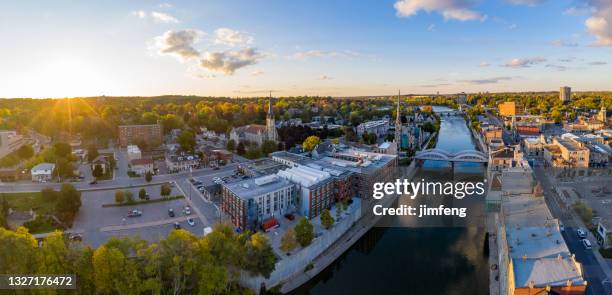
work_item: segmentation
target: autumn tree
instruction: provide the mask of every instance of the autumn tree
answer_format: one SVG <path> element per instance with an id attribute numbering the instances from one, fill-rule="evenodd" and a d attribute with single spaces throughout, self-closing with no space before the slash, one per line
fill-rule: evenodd
<path id="1" fill-rule="evenodd" d="M 280 249 L 284 252 L 289 252 L 296 248 L 298 245 L 296 238 L 296 234 L 294 228 L 290 228 L 286 230 L 281 239 Z"/>
<path id="2" fill-rule="evenodd" d="M 257 232 L 251 236 L 246 245 L 246 255 L 244 268 L 254 274 L 259 274 L 268 279 L 273 270 L 274 271 L 277 259 L 268 239 L 264 234 Z"/>
<path id="3" fill-rule="evenodd" d="M 115 202 L 118 204 L 122 204 L 125 200 L 125 195 L 124 191 L 120 190 L 119 190 L 115 192 Z"/>
<path id="4" fill-rule="evenodd" d="M 147 196 L 146 190 L 143 188 L 142 187 L 139 191 L 139 192 L 138 196 L 140 200 L 145 200 Z"/>
<path id="5" fill-rule="evenodd" d="M 160 195 L 164 197 L 168 197 L 171 193 L 172 189 L 170 185 L 166 183 L 167 184 L 162 184 L 160 188 Z"/>
<path id="6" fill-rule="evenodd" d="M 312 135 L 306 138 L 302 144 L 303 149 L 306 151 L 311 152 L 317 145 L 321 143 L 321 139 L 318 136 Z"/>
<path id="7" fill-rule="evenodd" d="M 329 210 L 328 209 L 324 209 L 321 214 L 320 216 L 321 224 L 327 229 L 328 229 L 334 224 L 334 220 L 331 215 Z"/>
<path id="8" fill-rule="evenodd" d="M 295 230 L 297 242 L 303 247 L 305 247 L 309 245 L 314 237 L 314 230 L 313 226 L 306 217 L 302 217 L 297 224 L 294 229 Z"/>

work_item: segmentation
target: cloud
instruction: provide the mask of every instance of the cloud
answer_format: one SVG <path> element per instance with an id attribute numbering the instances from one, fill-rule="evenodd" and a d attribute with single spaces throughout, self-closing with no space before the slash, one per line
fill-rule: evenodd
<path id="1" fill-rule="evenodd" d="M 532 66 L 540 63 L 546 61 L 546 59 L 541 57 L 535 57 L 531 58 L 515 58 L 510 61 L 504 65 L 505 67 L 518 68 L 524 68 Z"/>
<path id="2" fill-rule="evenodd" d="M 351 58 L 360 56 L 361 54 L 357 52 L 348 50 L 342 51 L 332 51 L 312 50 L 307 51 L 303 51 L 294 53 L 290 58 L 301 60 L 312 58 L 334 58 L 338 57 L 343 58 Z"/>
<path id="3" fill-rule="evenodd" d="M 228 28 L 220 28 L 215 31 L 215 44 L 222 44 L 231 46 L 238 45 L 242 45 L 249 44 L 253 43 L 254 39 L 253 37 L 239 31 Z"/>
<path id="4" fill-rule="evenodd" d="M 486 21 L 487 16 L 471 9 L 475 2 L 471 0 L 400 0 L 394 3 L 394 7 L 398 16 L 403 17 L 410 17 L 416 15 L 421 10 L 428 12 L 434 11 L 442 14 L 445 20 L 457 20 L 462 21 L 477 20 Z"/>
<path id="5" fill-rule="evenodd" d="M 478 65 L 481 67 L 489 67 L 490 65 L 490 63 L 485 61 L 482 62 Z"/>
<path id="6" fill-rule="evenodd" d="M 594 62 L 590 62 L 589 65 L 596 66 L 609 64 L 607 62 L 601 61 L 592 61 Z"/>
<path id="7" fill-rule="evenodd" d="M 320 80 L 332 80 L 333 78 L 326 75 L 322 75 L 317 79 Z"/>
<path id="8" fill-rule="evenodd" d="M 427 29 L 427 31 L 434 32 L 436 31 L 436 25 L 434 24 L 430 24 Z"/>
<path id="9" fill-rule="evenodd" d="M 137 10 L 139 11 L 133 11 L 131 14 L 141 19 L 146 19 L 150 17 L 154 22 L 161 23 L 179 23 L 178 19 L 166 13 L 154 11 L 150 12 L 150 13 L 146 11 L 142 10 Z"/>
<path id="10" fill-rule="evenodd" d="M 587 5 L 582 4 L 582 5 L 571 7 L 567 9 L 562 13 L 565 15 L 578 16 L 582 16 L 587 15 L 594 12 L 594 9 L 590 7 Z"/>
<path id="11" fill-rule="evenodd" d="M 259 76 L 264 74 L 264 72 L 260 70 L 256 70 L 256 71 L 251 72 L 251 76 Z"/>
<path id="12" fill-rule="evenodd" d="M 434 88 L 446 86 L 452 85 L 449 83 L 439 83 L 437 84 L 429 84 L 419 85 L 419 87 L 426 88 Z"/>
<path id="13" fill-rule="evenodd" d="M 584 22 L 588 32 L 594 36 L 596 40 L 595 40 L 594 44 L 598 46 L 612 46 L 612 1 L 606 0 L 588 0 L 592 13 L 592 15 Z"/>
<path id="14" fill-rule="evenodd" d="M 151 11 L 151 16 L 154 21 L 160 23 L 178 23 L 178 20 L 174 17 L 168 14 L 160 12 L 153 11 L 152 13 Z"/>
<path id="15" fill-rule="evenodd" d="M 155 43 L 159 54 L 164 55 L 171 55 L 176 57 L 183 61 L 186 60 L 199 57 L 200 53 L 194 46 L 199 40 L 199 36 L 204 34 L 198 31 L 190 29 L 186 29 L 184 30 L 169 30 L 162 35 L 155 38 Z"/>
<path id="16" fill-rule="evenodd" d="M 518 27 L 517 24 L 510 24 L 508 27 L 508 29 L 513 30 L 517 28 Z"/>
<path id="17" fill-rule="evenodd" d="M 172 8 L 174 7 L 173 4 L 169 3 L 162 3 L 158 4 L 158 7 L 161 8 Z"/>
<path id="18" fill-rule="evenodd" d="M 508 2 L 509 2 L 516 5 L 523 5 L 534 6 L 542 3 L 546 1 L 547 0 L 508 0 Z"/>
<path id="19" fill-rule="evenodd" d="M 555 69 L 554 70 L 560 71 L 564 71 L 568 69 L 568 67 L 561 65 L 552 64 L 548 64 L 544 67 Z"/>
<path id="20" fill-rule="evenodd" d="M 480 79 L 466 80 L 459 81 L 461 82 L 475 85 L 494 84 L 498 83 L 501 81 L 513 80 L 512 79 L 512 77 L 493 77 L 491 78 Z"/>
<path id="21" fill-rule="evenodd" d="M 579 43 L 567 41 L 566 40 L 556 39 L 557 40 L 552 40 L 550 43 L 551 45 L 559 47 L 577 47 Z"/>
<path id="22" fill-rule="evenodd" d="M 221 52 L 207 52 L 203 54 L 203 57 L 200 61 L 199 65 L 209 71 L 222 73 L 226 75 L 232 75 L 237 70 L 244 67 L 255 64 L 264 56 L 254 48 L 245 48 L 238 50 L 229 50 Z"/>
<path id="23" fill-rule="evenodd" d="M 569 57 L 567 58 L 562 58 L 558 60 L 561 62 L 568 63 L 570 62 L 572 62 L 577 59 L 574 57 Z"/>

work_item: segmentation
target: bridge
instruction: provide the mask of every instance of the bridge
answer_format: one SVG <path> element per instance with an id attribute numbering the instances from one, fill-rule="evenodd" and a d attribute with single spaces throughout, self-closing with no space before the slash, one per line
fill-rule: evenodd
<path id="1" fill-rule="evenodd" d="M 437 111 L 436 114 L 438 114 L 440 116 L 452 116 L 463 115 L 464 113 L 463 111 L 459 110 L 451 110 L 453 109 L 446 111 Z"/>
<path id="2" fill-rule="evenodd" d="M 454 153 L 451 153 L 445 150 L 439 149 L 433 148 L 435 149 L 428 149 L 421 151 L 417 152 L 414 158 L 420 160 L 448 161 L 449 162 L 463 162 L 484 163 L 488 163 L 488 156 L 484 153 L 479 151 L 473 150 L 465 150 Z"/>

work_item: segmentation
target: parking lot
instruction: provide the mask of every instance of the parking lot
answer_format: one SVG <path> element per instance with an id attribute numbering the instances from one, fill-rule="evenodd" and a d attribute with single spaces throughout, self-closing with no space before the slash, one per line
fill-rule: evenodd
<path id="1" fill-rule="evenodd" d="M 82 205 L 76 217 L 72 228 L 73 232 L 82 234 L 84 242 L 93 246 L 98 246 L 104 243 L 112 236 L 139 236 L 148 241 L 156 241 L 165 236 L 174 228 L 176 221 L 183 228 L 201 236 L 205 226 L 193 212 L 187 216 L 183 209 L 189 205 L 185 199 L 179 199 L 152 203 L 114 207 L 102 207 L 106 204 L 114 204 L 116 190 L 99 190 L 82 192 Z M 151 200 L 160 199 L 160 185 L 145 186 L 126 189 L 132 192 L 135 200 L 138 200 L 138 193 L 141 188 L 145 189 Z M 141 211 L 142 215 L 135 217 L 128 217 L 128 213 L 133 210 Z M 182 195 L 178 189 L 173 187 L 171 196 Z M 190 218 L 194 219 L 194 226 L 190 226 L 186 221 Z M 169 216 L 169 209 L 173 209 L 174 217 Z"/>

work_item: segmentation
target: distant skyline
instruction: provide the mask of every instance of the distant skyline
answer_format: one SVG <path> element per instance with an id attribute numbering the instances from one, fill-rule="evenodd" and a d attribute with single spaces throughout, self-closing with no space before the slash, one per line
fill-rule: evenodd
<path id="1" fill-rule="evenodd" d="M 575 91 L 593 91 L 612 90 L 612 0 L 474 0 L 298 1 L 244 1 L 79 1 L 15 1 L 3 4 L 0 20 L 0 98 L 35 97 L 197 95 L 238 97 L 266 96 L 270 89 L 275 96 L 309 95 L 314 96 L 355 96 L 390 95 L 401 89 L 403 93 L 430 93 L 556 91 L 565 84 Z"/>

